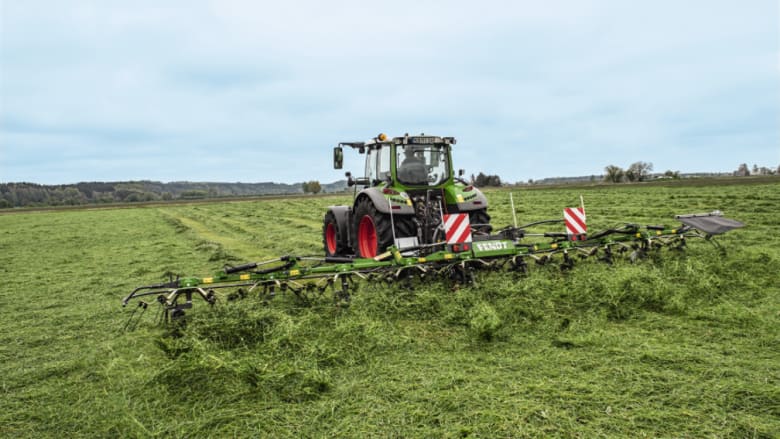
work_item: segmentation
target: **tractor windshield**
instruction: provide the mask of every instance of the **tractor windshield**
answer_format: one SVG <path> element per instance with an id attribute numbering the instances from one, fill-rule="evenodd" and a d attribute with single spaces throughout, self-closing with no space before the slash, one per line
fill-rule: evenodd
<path id="1" fill-rule="evenodd" d="M 449 177 L 448 145 L 440 144 L 433 144 L 429 145 L 398 145 L 396 153 L 397 177 L 400 183 L 410 185 L 416 185 L 435 186 L 444 183 Z"/>

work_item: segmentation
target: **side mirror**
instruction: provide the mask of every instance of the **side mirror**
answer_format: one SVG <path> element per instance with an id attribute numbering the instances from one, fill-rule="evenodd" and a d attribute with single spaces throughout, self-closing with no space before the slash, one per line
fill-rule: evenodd
<path id="1" fill-rule="evenodd" d="M 463 169 L 459 169 L 458 172 L 458 176 L 461 177 L 465 174 L 465 170 Z"/>
<path id="2" fill-rule="evenodd" d="M 334 148 L 333 157 L 334 165 L 334 169 L 342 169 L 343 165 L 343 150 L 341 146 L 338 146 Z"/>

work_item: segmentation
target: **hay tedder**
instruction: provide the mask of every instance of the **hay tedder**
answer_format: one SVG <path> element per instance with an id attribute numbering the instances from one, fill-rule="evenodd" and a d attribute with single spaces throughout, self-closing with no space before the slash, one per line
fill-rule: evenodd
<path id="1" fill-rule="evenodd" d="M 558 264 L 563 271 L 573 268 L 576 260 L 595 257 L 609 264 L 621 254 L 635 260 L 664 247 L 682 249 L 690 238 L 702 238 L 717 244 L 712 237 L 744 225 L 740 222 L 723 217 L 719 211 L 701 214 L 677 215 L 677 225 L 641 225 L 628 223 L 615 228 L 594 232 L 587 231 L 585 205 L 563 209 L 563 217 L 518 226 L 512 202 L 513 225 L 496 230 L 491 226 L 487 200 L 480 190 L 462 179 L 463 171 L 453 172 L 451 153 L 455 138 L 420 135 L 389 138 L 382 134 L 367 142 L 343 142 L 334 149 L 334 167 L 341 170 L 345 145 L 366 155 L 365 176 L 356 179 L 347 171 L 348 185 L 355 187 L 353 206 L 330 206 L 323 219 L 323 243 L 325 256 L 284 256 L 270 260 L 226 267 L 209 277 L 177 277 L 161 283 L 138 287 L 122 300 L 123 307 L 136 300 L 137 304 L 124 327 L 133 329 L 147 308 L 147 298 L 152 296 L 161 307 L 160 320 L 165 322 L 182 317 L 197 297 L 214 306 L 220 296 L 232 301 L 254 293 L 268 299 L 282 292 L 289 292 L 306 303 L 332 289 L 336 303 L 347 303 L 355 283 L 362 278 L 410 284 L 416 278 L 444 278 L 458 285 L 472 283 L 474 271 L 480 269 L 507 269 L 524 275 L 531 265 Z M 543 226 L 558 225 L 555 231 L 540 231 Z M 216 292 L 222 290 L 231 291 L 223 296 Z"/>

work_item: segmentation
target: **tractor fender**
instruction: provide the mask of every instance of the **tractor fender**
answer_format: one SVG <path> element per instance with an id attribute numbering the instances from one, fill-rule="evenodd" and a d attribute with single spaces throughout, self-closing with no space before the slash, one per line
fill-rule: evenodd
<path id="1" fill-rule="evenodd" d="M 458 212 L 464 212 L 485 209 L 488 207 L 488 203 L 487 199 L 480 189 L 476 188 L 472 188 L 474 189 L 468 193 L 464 193 L 464 202 L 460 202 L 456 203 Z"/>
<path id="2" fill-rule="evenodd" d="M 384 214 L 390 214 L 391 212 L 390 203 L 378 188 L 365 188 L 357 196 L 355 200 L 355 206 L 363 198 L 370 198 L 377 211 Z M 415 211 L 413 207 L 406 204 L 397 203 L 393 203 L 393 207 L 397 207 L 391 211 L 393 215 L 414 215 Z"/>
<path id="3" fill-rule="evenodd" d="M 338 229 L 339 236 L 346 237 L 350 237 L 350 223 L 352 208 L 348 206 L 329 206 L 326 211 L 332 212 L 335 216 Z"/>

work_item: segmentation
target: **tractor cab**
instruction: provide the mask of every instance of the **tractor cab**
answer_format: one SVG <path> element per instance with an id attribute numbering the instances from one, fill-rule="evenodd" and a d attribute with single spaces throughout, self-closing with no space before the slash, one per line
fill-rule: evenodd
<path id="1" fill-rule="evenodd" d="M 342 142 L 334 150 L 334 169 L 341 169 L 343 165 L 343 146 L 353 147 L 366 155 L 364 178 L 353 179 L 350 173 L 348 176 L 348 185 L 376 186 L 384 183 L 385 186 L 400 186 L 402 190 L 417 188 L 422 189 L 441 186 L 451 181 L 452 175 L 450 145 L 455 144 L 455 139 L 451 137 L 425 136 L 405 136 L 388 139 L 386 135 L 382 134 L 367 142 Z"/>

